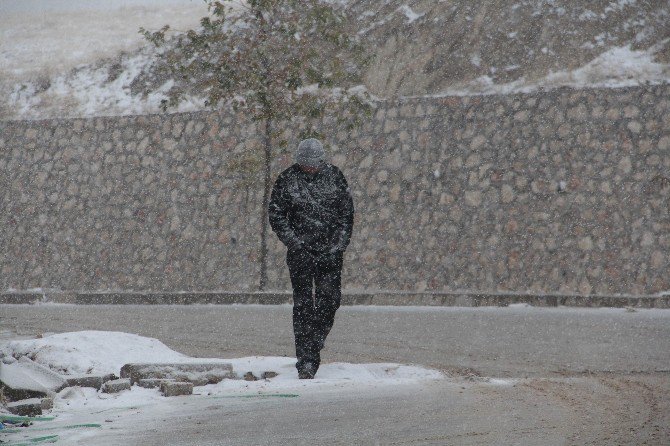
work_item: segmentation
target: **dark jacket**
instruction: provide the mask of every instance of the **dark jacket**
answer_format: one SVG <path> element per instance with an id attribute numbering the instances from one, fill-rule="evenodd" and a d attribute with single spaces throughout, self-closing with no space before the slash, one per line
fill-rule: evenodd
<path id="1" fill-rule="evenodd" d="M 353 227 L 354 210 L 352 197 L 346 180 L 342 172 L 335 165 L 327 164 L 314 174 L 303 172 L 298 164 L 294 164 L 279 175 L 273 187 L 269 207 L 269 218 L 272 229 L 289 250 L 305 249 L 317 253 L 331 253 L 337 251 L 344 251 L 349 243 Z"/>

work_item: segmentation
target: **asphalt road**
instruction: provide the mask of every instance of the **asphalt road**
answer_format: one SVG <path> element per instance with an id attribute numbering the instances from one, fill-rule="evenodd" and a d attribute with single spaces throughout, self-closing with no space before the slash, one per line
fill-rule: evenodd
<path id="1" fill-rule="evenodd" d="M 190 400 L 183 403 L 178 415 L 137 414 L 147 428 L 128 436 L 124 431 L 123 444 L 557 444 L 670 444 L 670 310 L 650 310 L 541 308 L 438 308 L 341 307 L 323 355 L 323 362 L 393 362 L 422 365 L 445 371 L 450 378 L 417 386 L 372 390 L 364 394 L 353 392 L 311 394 L 295 400 L 239 402 L 205 406 Z M 172 348 L 192 356 L 224 358 L 249 355 L 294 356 L 290 306 L 72 306 L 60 305 L 22 306 L 0 305 L 1 338 L 31 337 L 43 333 L 90 329 L 123 331 L 158 338 Z M 85 444 L 119 444 L 121 433 L 111 430 Z M 514 386 L 490 386 L 485 377 L 516 378 Z M 198 419 L 197 423 L 183 423 L 184 419 Z"/>

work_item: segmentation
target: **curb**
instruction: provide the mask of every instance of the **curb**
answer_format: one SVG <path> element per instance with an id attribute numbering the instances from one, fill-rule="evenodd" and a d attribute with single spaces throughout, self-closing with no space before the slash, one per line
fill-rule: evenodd
<path id="1" fill-rule="evenodd" d="M 361 305 L 390 306 L 438 306 L 461 307 L 482 307 L 491 306 L 502 307 L 514 304 L 526 304 L 536 307 L 555 307 L 562 306 L 596 308 L 606 307 L 617 308 L 670 308 L 670 295 L 655 296 L 567 295 L 552 294 L 548 295 L 540 295 L 520 293 L 453 292 L 384 292 L 343 293 L 341 303 L 346 306 Z M 49 303 L 88 305 L 175 305 L 208 304 L 220 305 L 245 304 L 278 305 L 292 303 L 292 293 L 279 291 L 271 292 L 52 292 L 8 292 L 0 293 L 0 304 L 26 304 Z"/>

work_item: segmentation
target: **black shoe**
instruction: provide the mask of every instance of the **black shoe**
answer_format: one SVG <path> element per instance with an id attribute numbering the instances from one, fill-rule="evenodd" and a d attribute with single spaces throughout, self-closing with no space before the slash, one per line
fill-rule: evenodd
<path id="1" fill-rule="evenodd" d="M 298 374 L 299 379 L 313 379 L 314 377 L 315 376 L 311 373 L 303 370 L 304 371 L 299 371 Z"/>
<path id="2" fill-rule="evenodd" d="M 300 370 L 298 370 L 298 375 L 299 379 L 313 379 L 316 373 L 316 368 L 313 364 L 309 363 L 308 363 Z"/>

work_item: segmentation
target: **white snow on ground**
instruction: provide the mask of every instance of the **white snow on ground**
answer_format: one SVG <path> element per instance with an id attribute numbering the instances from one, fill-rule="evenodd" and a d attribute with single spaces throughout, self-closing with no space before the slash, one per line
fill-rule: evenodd
<path id="1" fill-rule="evenodd" d="M 403 13 L 404 13 L 408 20 L 408 23 L 412 23 L 418 19 L 425 15 L 425 13 L 421 13 L 421 14 L 415 12 L 407 5 L 403 5 L 398 9 Z"/>
<path id="2" fill-rule="evenodd" d="M 328 363 L 322 364 L 314 380 L 298 380 L 294 357 L 251 357 L 231 359 L 205 359 L 191 358 L 170 349 L 158 340 L 120 332 L 83 331 L 52 335 L 39 339 L 12 341 L 0 345 L 0 352 L 15 357 L 25 355 L 52 369 L 76 374 L 84 372 L 107 373 L 119 373 L 121 366 L 130 362 L 229 362 L 239 377 L 250 371 L 258 377 L 265 371 L 274 371 L 279 375 L 271 379 L 248 382 L 242 379 L 223 381 L 217 384 L 194 387 L 194 396 L 167 398 L 161 396 L 158 389 L 146 389 L 135 386 L 130 390 L 115 394 L 105 394 L 90 388 L 71 387 L 59 392 L 54 401 L 54 409 L 47 414 L 56 420 L 39 422 L 33 427 L 13 433 L 6 438 L 11 441 L 24 441 L 43 435 L 57 435 L 59 444 L 76 444 L 85 439 L 97 438 L 111 429 L 132 430 L 143 429 L 146 425 L 169 414 L 173 415 L 188 409 L 198 414 L 212 405 L 243 406 L 246 411 L 250 402 L 289 399 L 346 392 L 365 397 L 366 392 L 397 389 L 399 385 L 411 386 L 445 378 L 441 372 L 420 367 L 396 364 L 366 364 Z M 81 426 L 86 423 L 93 423 L 98 426 Z"/>
<path id="3" fill-rule="evenodd" d="M 80 331 L 52 335 L 37 339 L 10 341 L 0 345 L 0 352 L 4 355 L 16 358 L 27 356 L 34 361 L 64 374 L 119 374 L 121 367 L 128 363 L 157 363 L 222 362 L 231 363 L 236 374 L 241 377 L 249 370 L 259 377 L 264 371 L 274 371 L 280 374 L 271 381 L 270 388 L 294 386 L 297 379 L 294 358 L 278 357 L 253 357 L 230 359 L 206 358 L 192 358 L 172 350 L 159 340 L 121 332 L 91 331 Z M 311 381 L 312 385 L 316 383 L 327 384 L 344 382 L 367 383 L 377 383 L 381 381 L 390 383 L 426 379 L 438 379 L 443 375 L 439 372 L 418 367 L 395 364 L 355 364 L 333 363 L 322 365 L 317 375 L 319 379 Z M 244 381 L 231 380 L 218 384 L 228 390 L 247 388 L 249 384 Z M 258 388 L 266 388 L 267 384 L 260 383 Z"/>
<path id="4" fill-rule="evenodd" d="M 58 116 L 102 116 L 154 113 L 160 112 L 160 105 L 171 85 L 171 81 L 166 82 L 161 88 L 144 97 L 131 94 L 129 84 L 149 65 L 156 50 L 149 46 L 135 53 L 122 56 L 120 60 L 121 68 L 117 77 L 110 81 L 109 66 L 83 65 L 68 73 L 55 76 L 46 91 L 40 91 L 39 82 L 23 82 L 0 86 L 8 108 L 14 110 L 15 119 L 36 119 Z M 628 46 L 611 48 L 584 66 L 572 71 L 554 72 L 542 79 L 532 80 L 521 79 L 507 84 L 495 84 L 489 76 L 482 76 L 467 84 L 453 88 L 429 97 L 460 96 L 524 93 L 567 86 L 574 88 L 618 88 L 646 84 L 670 83 L 670 64 L 655 62 L 654 54 L 660 49 L 659 45 L 647 50 L 633 50 Z M 187 97 L 174 111 L 185 112 L 204 108 L 204 98 Z M 666 39 L 662 44 L 667 45 Z"/>
<path id="5" fill-rule="evenodd" d="M 566 86 L 574 88 L 617 88 L 634 86 L 647 83 L 652 84 L 670 83 L 670 64 L 655 62 L 655 54 L 669 44 L 670 40 L 666 39 L 657 45 L 646 50 L 632 50 L 630 45 L 612 48 L 606 51 L 584 66 L 571 71 L 562 71 L 551 73 L 542 79 L 532 80 L 521 79 L 507 84 L 495 84 L 489 76 L 483 76 L 468 84 L 457 88 L 447 90 L 440 94 L 431 96 L 466 96 L 482 94 L 502 94 L 525 93 L 536 91 L 542 88 L 548 89 Z"/>
<path id="6" fill-rule="evenodd" d="M 27 356 L 34 361 L 61 373 L 69 375 L 74 374 L 119 374 L 122 365 L 133 362 L 155 362 L 180 361 L 189 358 L 170 349 L 158 340 L 120 332 L 86 331 L 56 334 L 38 339 L 11 341 L 0 345 L 0 352 L 7 356 L 12 356 L 18 359 L 21 356 Z"/>
<path id="7" fill-rule="evenodd" d="M 149 66 L 156 51 L 153 47 L 146 47 L 131 55 L 121 57 L 119 74 L 111 81 L 109 66 L 84 65 L 66 74 L 55 76 L 51 81 L 51 85 L 44 93 L 38 94 L 36 83 L 16 83 L 9 94 L 9 101 L 23 118 L 39 118 L 45 114 L 49 116 L 99 116 L 156 113 L 160 111 L 161 100 L 166 99 L 166 94 L 172 85 L 172 80 L 165 83 L 158 89 L 144 97 L 130 93 L 130 83 Z M 174 110 L 180 112 L 197 110 L 204 108 L 204 99 L 185 97 L 183 102 Z"/>

